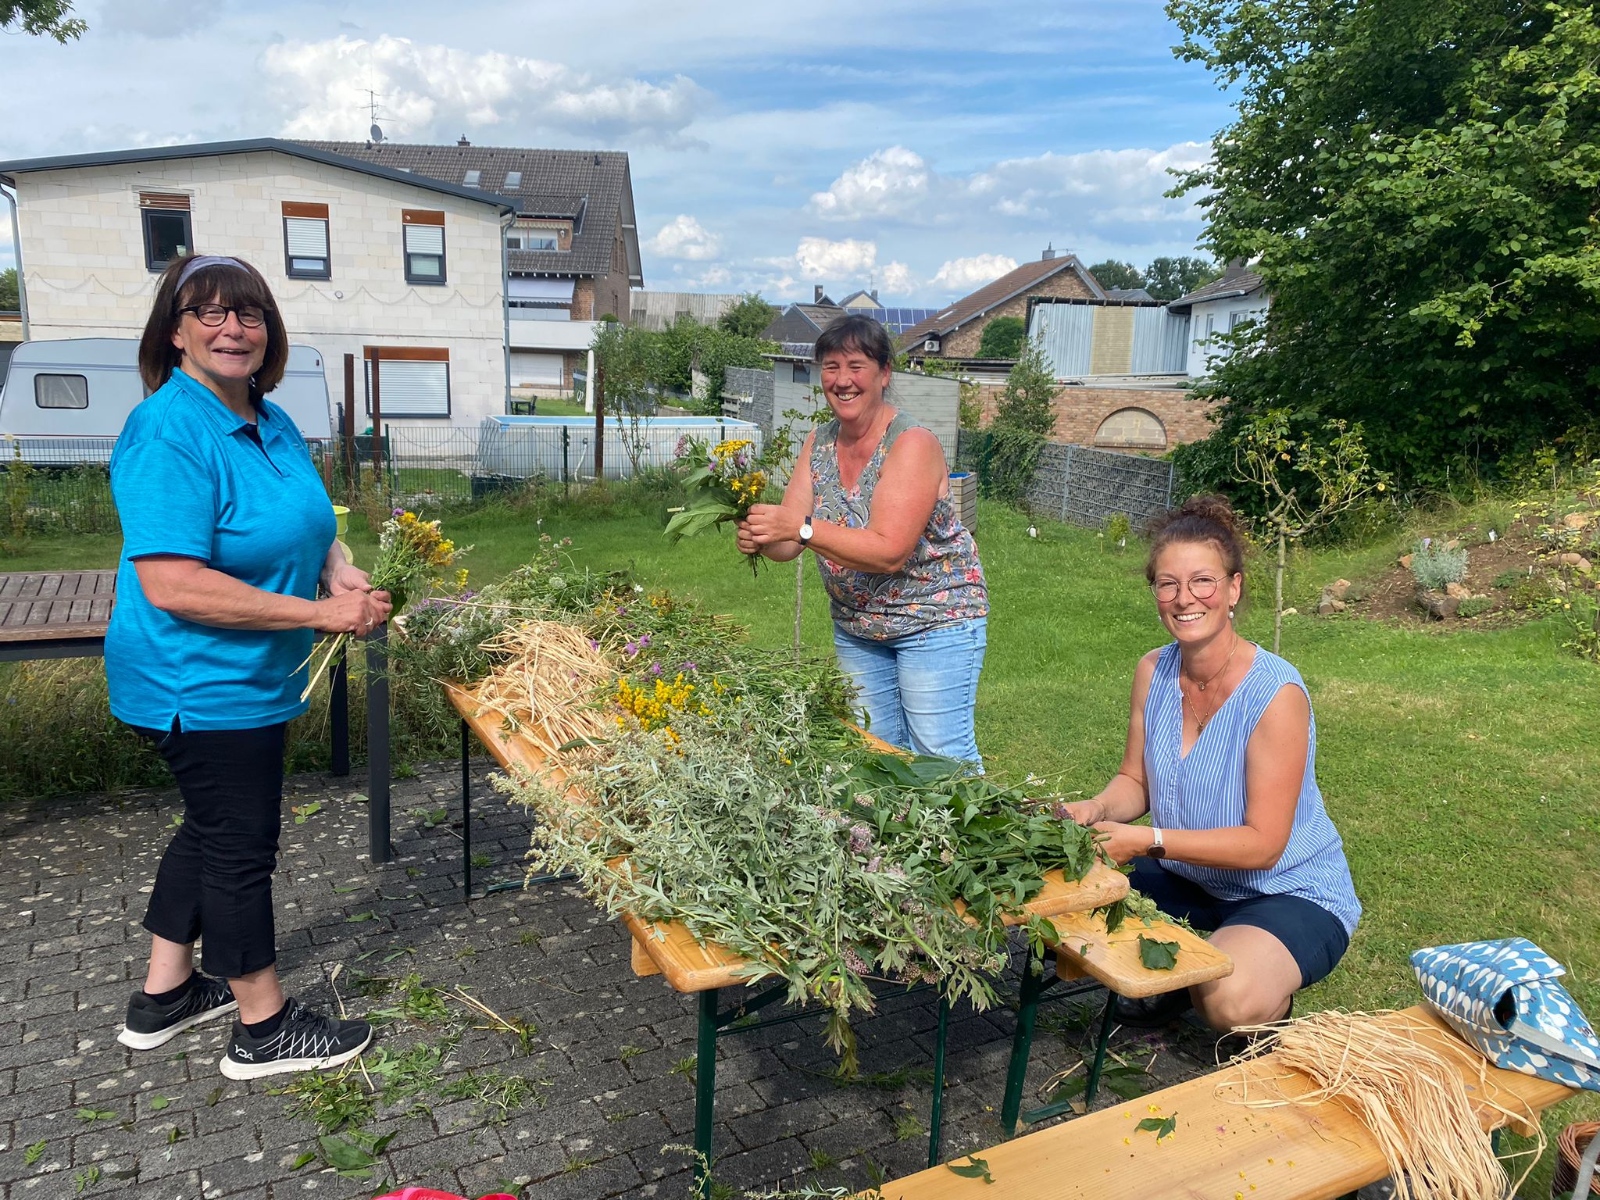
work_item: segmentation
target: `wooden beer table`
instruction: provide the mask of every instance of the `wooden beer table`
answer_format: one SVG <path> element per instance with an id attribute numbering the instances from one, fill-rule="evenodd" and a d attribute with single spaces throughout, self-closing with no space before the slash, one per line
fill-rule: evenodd
<path id="1" fill-rule="evenodd" d="M 639 977 L 659 975 L 678 993 L 698 995 L 695 1121 L 696 1195 L 705 1199 L 712 1152 L 717 1038 L 726 1035 L 817 1016 L 815 1008 L 752 1022 L 745 1019 L 786 997 L 788 983 L 773 984 L 722 1009 L 718 994 L 727 987 L 751 988 L 757 965 L 719 944 L 701 942 L 681 922 L 649 922 L 629 912 L 621 916 L 632 938 L 630 962 Z M 463 830 L 470 824 L 470 778 L 467 765 L 468 735 L 474 733 L 500 766 L 541 775 L 547 782 L 559 785 L 568 779 L 560 767 L 550 764 L 542 748 L 505 729 L 502 715 L 480 707 L 471 689 L 446 684 L 446 693 L 462 719 Z M 1122 873 L 1098 862 L 1082 880 L 1068 882 L 1058 870 L 1047 872 L 1043 889 L 1007 925 L 1021 925 L 1031 915 L 1055 917 L 1101 908 L 1128 894 L 1128 881 Z M 928 1157 L 930 1168 L 939 1162 L 949 1005 L 943 986 L 936 985 L 939 995 Z"/>

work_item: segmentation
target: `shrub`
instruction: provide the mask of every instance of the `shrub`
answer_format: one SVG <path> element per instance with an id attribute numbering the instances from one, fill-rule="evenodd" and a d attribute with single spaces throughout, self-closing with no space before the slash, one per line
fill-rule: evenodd
<path id="1" fill-rule="evenodd" d="M 1460 602 L 1457 611 L 1459 617 L 1466 618 L 1474 617 L 1495 607 L 1495 602 L 1490 598 L 1485 596 L 1465 598 Z"/>
<path id="2" fill-rule="evenodd" d="M 981 359 L 1015 359 L 1020 356 L 1026 341 L 1026 328 L 1022 318 L 1011 316 L 994 317 L 983 329 L 977 356 Z"/>
<path id="3" fill-rule="evenodd" d="M 1515 587 L 1524 580 L 1529 578 L 1529 572 L 1521 570 L 1512 569 L 1501 572 L 1492 581 L 1491 586 L 1498 589 L 1510 589 Z"/>
<path id="4" fill-rule="evenodd" d="M 1104 524 L 1104 536 L 1109 545 L 1113 546 L 1120 551 L 1126 548 L 1126 542 L 1131 530 L 1130 520 L 1126 513 L 1110 513 L 1106 518 Z"/>
<path id="5" fill-rule="evenodd" d="M 1412 553 L 1411 573 L 1418 586 L 1429 591 L 1443 591 L 1449 583 L 1460 583 L 1466 576 L 1468 554 L 1465 548 L 1449 549 L 1439 539 L 1426 539 L 1415 544 Z"/>

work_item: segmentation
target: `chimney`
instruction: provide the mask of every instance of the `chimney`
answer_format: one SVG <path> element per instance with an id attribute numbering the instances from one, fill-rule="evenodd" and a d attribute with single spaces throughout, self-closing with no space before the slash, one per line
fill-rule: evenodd
<path id="1" fill-rule="evenodd" d="M 874 288 L 875 289 L 870 290 L 869 295 L 876 305 L 879 299 L 878 290 Z"/>
<path id="2" fill-rule="evenodd" d="M 464 134 L 458 139 L 457 146 L 460 147 L 470 147 L 471 144 L 468 138 Z"/>
<path id="3" fill-rule="evenodd" d="M 1053 261 L 1057 256 L 1057 252 L 1053 249 L 1053 242 L 1044 249 L 1041 257 L 1041 261 Z"/>
<path id="4" fill-rule="evenodd" d="M 1243 257 L 1235 257 L 1227 261 L 1223 278 L 1232 279 L 1247 272 L 1247 259 Z"/>
<path id="5" fill-rule="evenodd" d="M 814 299 L 813 303 L 820 303 L 823 299 L 826 291 L 822 285 L 814 285 Z"/>

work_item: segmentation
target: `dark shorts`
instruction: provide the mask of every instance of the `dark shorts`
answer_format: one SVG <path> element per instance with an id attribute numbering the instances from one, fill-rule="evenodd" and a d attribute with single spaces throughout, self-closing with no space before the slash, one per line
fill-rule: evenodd
<path id="1" fill-rule="evenodd" d="M 1336 915 L 1305 898 L 1289 895 L 1262 895 L 1238 901 L 1220 900 L 1195 883 L 1145 858 L 1134 859 L 1131 886 L 1157 903 L 1164 913 L 1187 920 L 1196 930 L 1209 933 L 1230 926 L 1251 926 L 1268 932 L 1287 948 L 1301 970 L 1303 988 L 1329 975 L 1347 950 L 1350 938 Z"/>

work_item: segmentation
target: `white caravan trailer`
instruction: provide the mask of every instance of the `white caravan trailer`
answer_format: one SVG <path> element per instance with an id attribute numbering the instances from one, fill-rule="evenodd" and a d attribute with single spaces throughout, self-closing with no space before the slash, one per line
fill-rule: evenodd
<path id="1" fill-rule="evenodd" d="M 133 408 L 147 396 L 137 366 L 138 341 L 133 339 L 89 338 L 23 342 L 13 353 L 0 395 L 0 457 L 8 461 L 20 446 L 22 459 L 38 466 L 108 463 L 116 440 Z M 268 398 L 285 410 L 308 441 L 331 437 L 330 405 L 321 353 L 307 346 L 291 345 L 285 377 Z"/>

